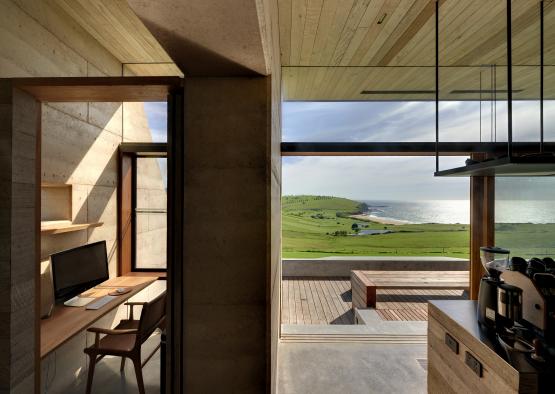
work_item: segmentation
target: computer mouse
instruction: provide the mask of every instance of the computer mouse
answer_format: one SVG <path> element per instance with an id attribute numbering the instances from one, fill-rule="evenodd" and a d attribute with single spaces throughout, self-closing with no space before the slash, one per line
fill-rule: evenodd
<path id="1" fill-rule="evenodd" d="M 121 293 L 122 293 L 126 292 L 126 288 L 118 288 L 117 287 L 116 292 Z"/>

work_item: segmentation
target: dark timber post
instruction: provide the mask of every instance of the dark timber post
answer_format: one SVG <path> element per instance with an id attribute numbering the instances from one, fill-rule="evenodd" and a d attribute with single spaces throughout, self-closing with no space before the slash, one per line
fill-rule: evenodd
<path id="1" fill-rule="evenodd" d="M 511 0 L 507 0 L 507 97 L 508 101 L 507 105 L 508 111 L 508 123 L 507 127 L 508 131 L 508 156 L 512 158 L 513 152 L 513 148 L 512 144 L 513 140 L 512 127 L 512 23 Z"/>
<path id="2" fill-rule="evenodd" d="M 183 298 L 183 262 L 184 184 L 184 91 L 181 87 L 170 93 L 168 97 L 168 155 L 167 159 L 168 175 L 168 216 L 167 226 L 168 230 L 167 241 L 167 283 L 168 291 L 167 306 L 166 335 L 167 341 L 165 367 L 166 393 L 183 393 Z"/>
<path id="3" fill-rule="evenodd" d="M 436 172 L 440 171 L 439 170 L 439 0 L 437 0 L 435 4 L 435 28 L 436 32 L 435 39 L 435 58 L 436 63 L 435 72 L 435 108 L 436 112 L 435 121 L 435 129 L 436 143 L 435 147 L 436 159 Z"/>

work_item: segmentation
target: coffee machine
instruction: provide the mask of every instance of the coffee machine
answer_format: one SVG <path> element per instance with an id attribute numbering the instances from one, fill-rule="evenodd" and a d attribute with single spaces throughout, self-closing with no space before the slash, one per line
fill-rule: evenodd
<path id="1" fill-rule="evenodd" d="M 498 314 L 498 290 L 502 282 L 500 274 L 508 268 L 510 250 L 497 247 L 481 247 L 480 252 L 481 262 L 486 272 L 480 282 L 477 309 L 477 321 L 490 332 L 494 332 L 497 326 L 501 320 Z"/>

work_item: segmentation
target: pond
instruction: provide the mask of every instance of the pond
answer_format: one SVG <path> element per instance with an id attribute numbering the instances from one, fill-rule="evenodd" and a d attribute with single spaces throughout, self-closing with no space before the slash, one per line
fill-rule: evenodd
<path id="1" fill-rule="evenodd" d="M 395 232 L 391 230 L 360 230 L 357 235 L 361 236 L 362 235 L 372 235 L 387 234 Z"/>

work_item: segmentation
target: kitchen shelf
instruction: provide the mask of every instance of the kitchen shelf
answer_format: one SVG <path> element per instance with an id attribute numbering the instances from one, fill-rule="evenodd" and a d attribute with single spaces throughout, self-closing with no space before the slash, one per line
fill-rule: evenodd
<path id="1" fill-rule="evenodd" d="M 41 234 L 59 234 L 64 233 L 84 230 L 90 228 L 98 227 L 103 225 L 103 222 L 85 223 L 73 223 L 68 220 L 55 220 L 53 221 L 41 221 Z"/>

